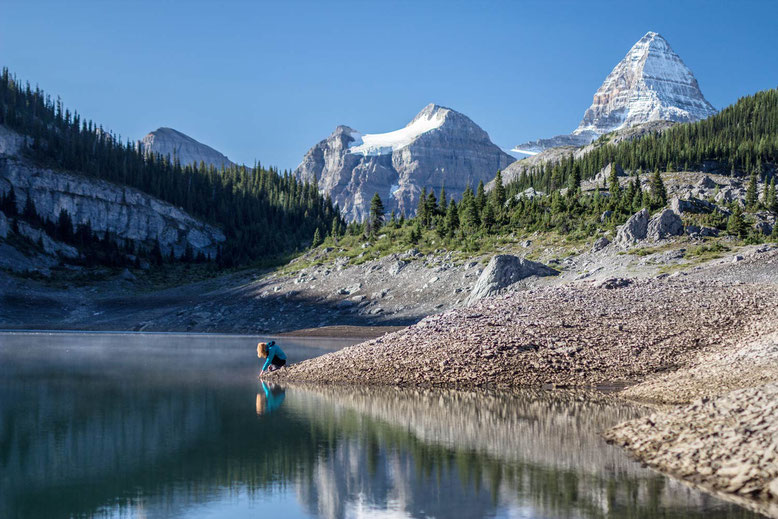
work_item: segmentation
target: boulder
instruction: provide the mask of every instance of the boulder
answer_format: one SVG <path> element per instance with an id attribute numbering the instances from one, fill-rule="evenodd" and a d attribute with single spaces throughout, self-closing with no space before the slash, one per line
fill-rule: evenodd
<path id="1" fill-rule="evenodd" d="M 601 223 L 605 223 L 608 219 L 609 220 L 612 214 L 612 211 L 608 210 L 607 210 L 603 212 L 600 217 L 600 221 Z"/>
<path id="2" fill-rule="evenodd" d="M 684 234 L 684 227 L 680 216 L 670 209 L 666 209 L 650 220 L 647 227 L 647 237 L 653 241 L 658 241 L 670 236 L 678 236 Z"/>
<path id="3" fill-rule="evenodd" d="M 649 219 L 649 214 L 647 209 L 643 209 L 629 218 L 626 223 L 619 228 L 615 241 L 620 246 L 626 248 L 646 238 Z"/>
<path id="4" fill-rule="evenodd" d="M 715 181 L 710 178 L 709 176 L 705 175 L 697 184 L 698 189 L 699 188 L 710 189 L 715 189 L 718 185 Z"/>
<path id="5" fill-rule="evenodd" d="M 603 249 L 608 246 L 611 242 L 608 238 L 603 236 L 596 240 L 592 248 L 592 252 L 597 252 Z"/>
<path id="6" fill-rule="evenodd" d="M 544 276 L 557 275 L 557 271 L 545 265 L 511 255 L 495 255 L 481 274 L 467 299 L 465 303 L 469 305 L 479 300 L 496 294 L 515 283 L 530 276 Z"/>
<path id="7" fill-rule="evenodd" d="M 716 205 L 707 201 L 695 198 L 683 199 L 675 197 L 670 200 L 670 207 L 673 212 L 679 215 L 684 213 L 703 214 L 708 214 L 716 210 Z"/>

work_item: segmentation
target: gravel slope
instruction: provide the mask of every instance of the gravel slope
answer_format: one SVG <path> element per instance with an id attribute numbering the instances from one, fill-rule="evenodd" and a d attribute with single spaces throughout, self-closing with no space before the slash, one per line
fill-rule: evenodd
<path id="1" fill-rule="evenodd" d="M 485 386 L 514 387 L 550 384 L 561 386 L 585 386 L 640 382 L 650 375 L 690 367 L 700 353 L 713 348 L 734 348 L 742 337 L 750 336 L 754 327 L 764 325 L 759 332 L 778 331 L 778 292 L 772 286 L 670 278 L 625 282 L 621 288 L 606 288 L 620 283 L 583 284 L 532 289 L 482 301 L 476 305 L 425 318 L 416 325 L 349 348 L 295 365 L 273 376 L 280 379 L 339 384 L 408 385 L 459 387 Z"/>

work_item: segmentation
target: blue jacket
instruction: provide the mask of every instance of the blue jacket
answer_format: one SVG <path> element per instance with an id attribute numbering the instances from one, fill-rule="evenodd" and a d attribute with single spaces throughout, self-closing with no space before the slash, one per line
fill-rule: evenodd
<path id="1" fill-rule="evenodd" d="M 274 344 L 268 347 L 268 355 L 266 360 L 263 366 L 261 371 L 265 371 L 271 364 L 275 356 L 277 356 L 281 359 L 286 360 L 287 357 L 280 347 Z"/>
<path id="2" fill-rule="evenodd" d="M 262 388 L 265 394 L 266 400 L 266 412 L 269 413 L 273 411 L 279 407 L 283 402 L 285 398 L 285 391 L 278 391 L 274 392 L 270 390 L 266 384 L 262 381 Z"/>

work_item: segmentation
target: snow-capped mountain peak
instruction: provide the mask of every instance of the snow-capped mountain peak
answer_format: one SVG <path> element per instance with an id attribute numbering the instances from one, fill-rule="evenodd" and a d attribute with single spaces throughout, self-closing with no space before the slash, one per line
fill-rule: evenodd
<path id="1" fill-rule="evenodd" d="M 519 145 L 513 151 L 534 154 L 549 148 L 566 145 L 579 146 L 587 144 L 601 135 L 617 130 L 655 121 L 690 122 L 706 118 L 716 113 L 715 109 L 704 97 L 692 72 L 658 32 L 649 31 L 636 43 L 610 73 L 594 95 L 592 106 L 587 109 L 579 126 L 570 134 L 530 142 Z"/>
<path id="2" fill-rule="evenodd" d="M 574 134 L 590 131 L 602 134 L 625 127 L 657 120 L 667 120 L 679 122 L 687 122 L 706 118 L 716 112 L 712 105 L 705 99 L 692 72 L 672 49 L 667 41 L 658 33 L 650 31 L 637 42 L 609 74 L 594 96 L 593 102 Z"/>

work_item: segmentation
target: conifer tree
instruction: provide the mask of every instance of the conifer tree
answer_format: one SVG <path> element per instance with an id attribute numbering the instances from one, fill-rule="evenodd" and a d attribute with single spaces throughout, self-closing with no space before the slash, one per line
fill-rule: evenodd
<path id="1" fill-rule="evenodd" d="M 455 200 L 452 200 L 448 206 L 446 216 L 446 227 L 449 234 L 453 234 L 458 229 L 460 224 L 457 204 Z"/>
<path id="2" fill-rule="evenodd" d="M 382 226 L 384 222 L 385 209 L 382 201 L 378 193 L 376 192 L 371 200 L 370 211 L 370 221 L 373 232 L 377 232 Z"/>
<path id="3" fill-rule="evenodd" d="M 426 226 L 428 221 L 427 208 L 427 194 L 426 187 L 423 187 L 420 195 L 417 207 L 417 212 L 416 216 L 422 224 Z"/>
<path id="4" fill-rule="evenodd" d="M 727 226 L 727 233 L 733 236 L 740 237 L 745 233 L 745 224 L 739 203 L 736 202 L 728 219 Z"/>
<path id="5" fill-rule="evenodd" d="M 746 207 L 750 210 L 755 210 L 758 202 L 757 185 L 757 174 L 755 169 L 751 171 L 749 182 L 746 193 L 745 201 Z"/>
<path id="6" fill-rule="evenodd" d="M 505 187 L 503 181 L 502 175 L 500 170 L 498 170 L 495 179 L 495 186 L 493 191 L 494 195 L 494 200 L 496 208 L 498 211 L 503 208 L 507 198 Z"/>
<path id="7" fill-rule="evenodd" d="M 484 208 L 486 201 L 485 188 L 482 179 L 479 183 L 477 188 L 475 200 L 477 211 L 479 214 Z"/>
<path id="8" fill-rule="evenodd" d="M 773 176 L 770 183 L 769 193 L 765 203 L 767 207 L 770 211 L 778 213 L 778 195 L 776 192 L 775 177 Z"/>
<path id="9" fill-rule="evenodd" d="M 484 230 L 489 233 L 491 232 L 495 224 L 495 213 L 493 205 L 490 201 L 487 201 L 482 214 L 482 221 L 481 223 Z"/>
<path id="10" fill-rule="evenodd" d="M 313 238 L 312 240 L 311 247 L 314 248 L 318 247 L 322 243 L 322 239 L 320 233 L 319 228 L 316 228 L 314 232 Z"/>
<path id="11" fill-rule="evenodd" d="M 651 196 L 656 207 L 663 207 L 667 202 L 667 192 L 660 173 L 658 169 L 655 169 L 651 179 Z"/>
<path id="12" fill-rule="evenodd" d="M 448 203 L 447 196 L 444 184 L 441 189 L 440 198 L 438 203 L 440 212 L 441 214 L 445 215 L 447 211 L 447 205 Z"/>

